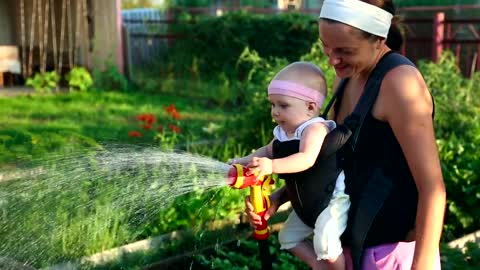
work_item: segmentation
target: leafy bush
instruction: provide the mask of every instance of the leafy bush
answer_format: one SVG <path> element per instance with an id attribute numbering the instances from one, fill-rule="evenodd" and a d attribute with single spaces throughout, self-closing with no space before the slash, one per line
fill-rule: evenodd
<path id="1" fill-rule="evenodd" d="M 244 74 L 239 73 L 234 67 L 239 57 L 247 46 L 257 52 L 262 57 L 280 57 L 285 58 L 290 62 L 298 59 L 309 50 L 318 37 L 318 27 L 312 16 L 291 13 L 278 15 L 258 15 L 239 12 L 237 13 L 229 13 L 220 17 L 207 17 L 195 22 L 186 22 L 178 25 L 173 31 L 186 36 L 186 38 L 177 40 L 169 55 L 172 63 L 181 70 L 193 70 L 193 66 L 197 66 L 200 76 L 205 77 L 215 76 L 219 72 L 225 72 L 229 78 L 244 78 Z"/>
<path id="2" fill-rule="evenodd" d="M 120 72 L 115 64 L 108 62 L 103 70 L 98 69 L 94 70 L 93 74 L 94 82 L 94 87 L 98 90 L 111 90 L 128 91 L 129 86 L 127 80 L 124 75 Z"/>
<path id="3" fill-rule="evenodd" d="M 255 240 L 251 239 L 236 242 L 226 245 L 218 246 L 215 250 L 194 256 L 194 263 L 195 263 L 206 268 L 201 269 L 234 269 L 238 270 L 257 269 L 262 269 L 258 249 L 258 245 Z M 279 244 L 277 238 L 277 234 L 269 238 L 270 252 L 272 256 L 272 265 L 273 269 L 289 270 L 304 269 L 309 269 L 307 265 L 294 256 L 289 252 L 285 250 L 279 250 Z"/>
<path id="4" fill-rule="evenodd" d="M 36 92 L 45 93 L 54 91 L 57 87 L 60 80 L 60 76 L 56 71 L 52 71 L 50 72 L 40 73 L 36 73 L 33 78 L 28 78 L 26 81 L 26 85 L 33 87 Z"/>
<path id="5" fill-rule="evenodd" d="M 93 81 L 91 76 L 88 70 L 83 67 L 75 67 L 67 74 L 66 79 L 67 79 L 70 90 L 77 90 L 82 92 L 85 91 L 89 90 L 92 85 L 93 85 Z"/>
<path id="6" fill-rule="evenodd" d="M 465 250 L 463 251 L 459 249 L 450 247 L 446 244 L 441 244 L 442 269 L 447 270 L 455 270 L 459 269 L 466 270 L 475 270 L 480 268 L 480 247 L 477 243 L 471 242 L 467 242 L 465 248 Z"/>
<path id="7" fill-rule="evenodd" d="M 480 229 L 480 220 L 475 217 L 480 215 L 480 167 L 480 149 L 476 146 L 480 145 L 480 102 L 477 97 L 478 87 L 480 83 L 480 73 L 476 73 L 471 79 L 465 79 L 460 73 L 453 53 L 447 51 L 441 57 L 438 63 L 423 61 L 419 66 L 422 71 L 426 81 L 434 96 L 436 108 L 435 125 L 436 135 L 447 192 L 447 209 L 446 213 L 444 239 L 449 240 Z"/>

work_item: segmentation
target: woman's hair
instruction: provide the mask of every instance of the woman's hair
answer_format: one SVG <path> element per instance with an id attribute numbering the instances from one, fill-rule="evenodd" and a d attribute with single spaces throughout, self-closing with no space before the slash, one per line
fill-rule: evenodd
<path id="1" fill-rule="evenodd" d="M 378 7 L 392 14 L 394 17 L 388 33 L 386 41 L 386 45 L 391 49 L 398 52 L 401 48 L 403 43 L 403 37 L 402 33 L 400 29 L 400 18 L 395 15 L 396 11 L 393 0 L 360 0 L 367 3 Z M 364 36 L 369 39 L 375 37 L 375 35 L 362 31 Z"/>

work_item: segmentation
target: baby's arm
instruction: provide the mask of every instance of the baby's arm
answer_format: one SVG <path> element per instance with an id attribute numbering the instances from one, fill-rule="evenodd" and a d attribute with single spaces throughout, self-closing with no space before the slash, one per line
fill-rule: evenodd
<path id="1" fill-rule="evenodd" d="M 238 158 L 230 159 L 229 159 L 227 163 L 231 165 L 232 164 L 240 164 L 244 166 L 245 166 L 249 163 L 250 163 L 253 157 L 263 157 L 272 158 L 272 145 L 273 139 L 270 143 L 258 149 L 252 153 L 246 156 Z"/>
<path id="2" fill-rule="evenodd" d="M 277 159 L 252 157 L 252 159 L 248 166 L 259 171 L 261 175 L 265 175 L 273 173 L 279 174 L 284 173 L 293 173 L 306 170 L 314 165 L 322 146 L 325 137 L 329 131 L 327 126 L 324 123 L 318 122 L 310 125 L 304 130 L 300 141 L 300 147 L 299 152 L 284 158 Z"/>

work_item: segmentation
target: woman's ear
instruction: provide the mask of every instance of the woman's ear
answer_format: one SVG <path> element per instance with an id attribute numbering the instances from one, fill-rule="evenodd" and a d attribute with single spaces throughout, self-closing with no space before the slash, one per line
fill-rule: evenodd
<path id="1" fill-rule="evenodd" d="M 381 37 L 377 39 L 377 41 L 376 48 L 379 49 L 386 43 L 386 38 Z"/>

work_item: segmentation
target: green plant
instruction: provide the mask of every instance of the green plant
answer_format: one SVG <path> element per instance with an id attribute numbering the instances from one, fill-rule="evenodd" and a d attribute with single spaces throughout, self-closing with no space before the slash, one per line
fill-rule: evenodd
<path id="1" fill-rule="evenodd" d="M 89 90 L 93 83 L 92 77 L 87 69 L 83 67 L 75 67 L 67 74 L 66 79 L 68 83 L 70 90 L 77 90 L 82 92 L 85 91 Z"/>
<path id="2" fill-rule="evenodd" d="M 202 78 L 214 77 L 218 72 L 224 72 L 229 79 L 236 80 L 244 77 L 234 67 L 239 57 L 247 46 L 264 58 L 277 57 L 285 58 L 289 61 L 297 60 L 311 48 L 318 38 L 318 28 L 316 22 L 312 16 L 293 13 L 270 16 L 266 15 L 250 14 L 246 12 L 232 12 L 220 17 L 212 17 L 202 18 L 192 23 L 187 22 L 177 25 L 172 30 L 185 36 L 186 38 L 177 40 L 175 45 L 169 52 L 167 62 L 173 63 L 177 73 L 196 68 Z"/>
<path id="3" fill-rule="evenodd" d="M 455 270 L 459 269 L 466 270 L 475 270 L 480 268 L 480 247 L 478 243 L 472 242 L 467 242 L 463 251 L 458 248 L 454 248 L 450 247 L 446 244 L 441 244 L 442 269 L 447 270 Z"/>
<path id="4" fill-rule="evenodd" d="M 239 240 L 225 245 L 217 246 L 214 250 L 205 252 L 194 257 L 196 263 L 209 269 L 235 269 L 240 270 L 245 269 L 261 269 L 261 263 L 258 253 L 258 245 L 254 239 L 247 239 L 245 240 Z M 309 269 L 307 265 L 302 262 L 296 257 L 287 251 L 279 249 L 279 245 L 276 233 L 275 234 L 268 239 L 270 247 L 270 253 L 273 254 L 272 258 L 272 263 L 273 269 L 289 270 L 300 269 Z"/>
<path id="5" fill-rule="evenodd" d="M 94 85 L 97 90 L 111 90 L 128 91 L 129 86 L 127 80 L 123 74 L 119 70 L 117 66 L 111 62 L 107 62 L 104 69 L 95 69 L 93 73 Z"/>
<path id="6" fill-rule="evenodd" d="M 157 118 L 151 113 L 144 113 L 136 116 L 136 120 L 140 121 L 140 127 L 144 131 L 133 130 L 128 133 L 128 137 L 144 137 L 144 135 L 148 135 L 153 136 L 153 139 L 158 142 L 161 148 L 165 150 L 170 150 L 174 149 L 177 145 L 179 141 L 179 137 L 182 132 L 180 120 L 182 118 L 174 104 L 171 104 L 164 109 L 167 114 L 169 119 L 164 124 L 157 122 Z"/>
<path id="7" fill-rule="evenodd" d="M 480 101 L 476 98 L 480 77 L 480 73 L 476 73 L 471 79 L 463 78 L 457 66 L 455 57 L 452 52 L 447 51 L 443 54 L 438 62 L 422 61 L 419 65 L 427 84 L 431 90 L 435 101 L 435 127 L 438 147 L 447 193 L 447 209 L 443 237 L 448 241 L 479 229 L 480 221 L 475 217 L 480 215 L 479 205 L 480 189 L 480 149 L 476 146 L 480 145 Z"/>
<path id="8" fill-rule="evenodd" d="M 51 71 L 51 72 L 40 73 L 36 73 L 33 78 L 28 78 L 26 81 L 26 85 L 33 87 L 36 92 L 44 93 L 53 91 L 57 88 L 60 78 L 59 74 L 55 71 Z"/>

